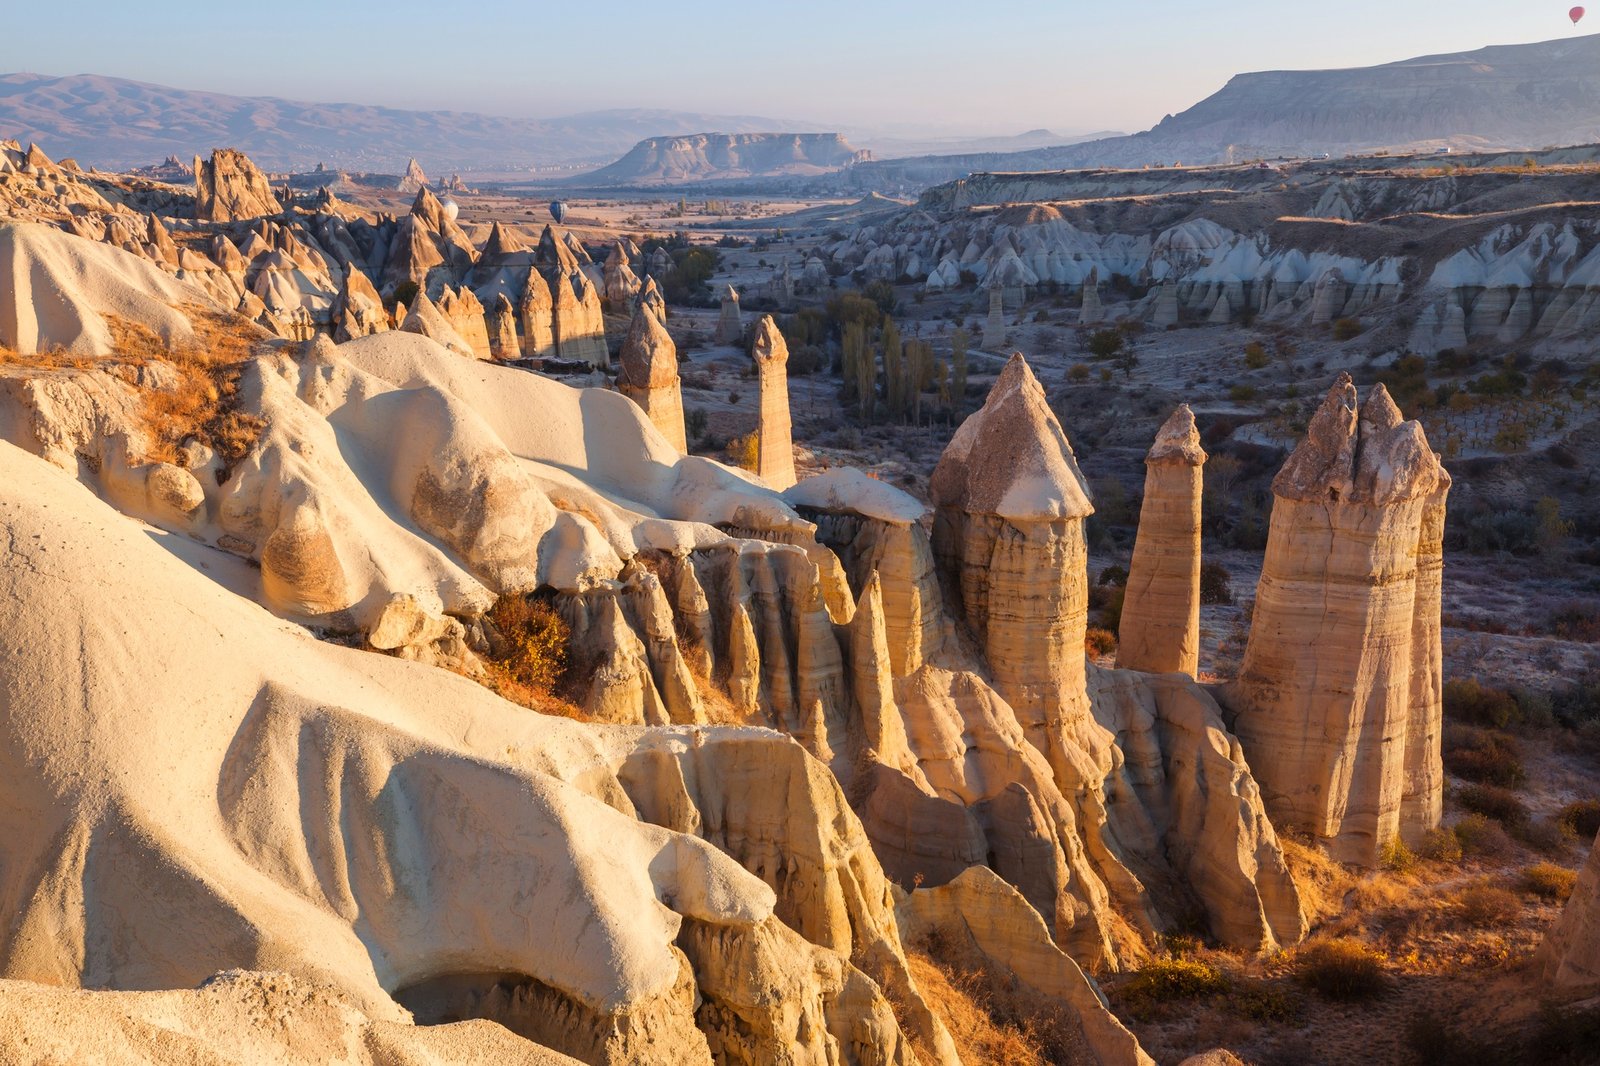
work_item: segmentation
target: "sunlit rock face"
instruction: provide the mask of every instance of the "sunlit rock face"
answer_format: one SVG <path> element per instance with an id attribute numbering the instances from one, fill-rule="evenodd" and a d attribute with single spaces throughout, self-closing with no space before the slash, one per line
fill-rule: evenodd
<path id="1" fill-rule="evenodd" d="M 676 346 L 664 327 L 647 310 L 637 309 L 620 353 L 619 391 L 636 402 L 670 444 L 681 452 L 688 452 L 680 387 Z"/>
<path id="2" fill-rule="evenodd" d="M 1451 482 L 1416 422 L 1406 422 L 1381 384 L 1361 404 L 1347 374 L 1342 376 L 1311 420 L 1307 436 L 1276 477 L 1271 528 L 1244 664 L 1226 699 L 1236 713 L 1235 725 L 1274 818 L 1327 842 L 1331 854 L 1342 861 L 1373 864 L 1383 844 L 1399 836 L 1413 840 L 1438 823 L 1442 785 L 1438 746 L 1441 726 L 1438 594 L 1444 498 Z"/>
<path id="3" fill-rule="evenodd" d="M 1123 668 L 1155 673 L 1180 672 L 1195 677 L 1198 669 L 1201 550 L 1201 496 L 1205 458 L 1191 409 L 1182 404 L 1162 427 L 1146 458 L 1146 480 L 1132 563 L 1130 567 L 1118 635 L 1118 665 Z"/>
<path id="4" fill-rule="evenodd" d="M 1580 995 L 1600 990 L 1600 841 L 1590 848 L 1590 854 L 1560 917 L 1548 933 L 1535 958 L 1535 964 L 1545 985 L 1563 996 Z"/>

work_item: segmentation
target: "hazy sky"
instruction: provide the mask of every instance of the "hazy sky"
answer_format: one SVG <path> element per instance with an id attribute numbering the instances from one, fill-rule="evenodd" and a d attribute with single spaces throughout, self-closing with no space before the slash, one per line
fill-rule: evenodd
<path id="1" fill-rule="evenodd" d="M 559 3 L 486 0 L 467 5 L 389 0 L 164 1 L 160 3 L 90 1 L 7 5 L 0 41 L 0 71 L 106 74 L 179 87 L 252 95 L 544 117 L 614 107 L 652 107 L 767 116 L 849 126 L 913 125 L 971 132 L 1010 133 L 1032 128 L 1140 130 L 1218 90 L 1232 73 L 1262 69 L 1359 66 L 1425 54 L 1572 36 L 1567 0 L 1344 0 L 1336 4 L 1282 0 L 961 0 L 835 0 L 672 3 L 668 0 Z M 1600 30 L 1600 3 L 1589 26 Z"/>

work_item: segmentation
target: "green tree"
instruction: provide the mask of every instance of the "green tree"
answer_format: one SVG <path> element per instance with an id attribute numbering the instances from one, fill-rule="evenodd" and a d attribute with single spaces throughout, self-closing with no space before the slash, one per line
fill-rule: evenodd
<path id="1" fill-rule="evenodd" d="M 1088 341 L 1088 347 L 1091 354 L 1097 359 L 1110 359 L 1116 357 L 1126 346 L 1126 339 L 1121 331 L 1114 329 L 1101 329 L 1091 334 Z"/>
<path id="2" fill-rule="evenodd" d="M 885 317 L 880 338 L 880 346 L 882 351 L 885 407 L 888 417 L 903 419 L 909 407 L 909 390 L 903 348 L 899 329 L 891 318 Z"/>

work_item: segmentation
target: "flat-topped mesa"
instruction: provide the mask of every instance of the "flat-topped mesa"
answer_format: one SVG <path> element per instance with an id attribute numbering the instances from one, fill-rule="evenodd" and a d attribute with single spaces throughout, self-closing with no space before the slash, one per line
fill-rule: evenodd
<path id="1" fill-rule="evenodd" d="M 196 155 L 194 164 L 195 176 L 196 218 L 203 221 L 226 222 L 280 214 L 283 208 L 273 193 L 265 176 L 242 152 L 225 148 L 214 150 L 209 162 Z"/>
<path id="2" fill-rule="evenodd" d="M 942 456 L 929 485 L 935 510 L 933 545 L 936 558 L 964 616 L 983 649 L 999 692 L 1016 710 L 1034 745 L 1046 753 L 1063 781 L 1076 776 L 1061 757 L 1062 723 L 1069 734 L 1088 722 L 1084 644 L 1087 622 L 1087 552 L 1082 521 L 1094 511 L 1071 446 L 1026 360 L 1018 352 L 1008 361 L 982 408 L 960 425 Z"/>
<path id="3" fill-rule="evenodd" d="M 1127 582 L 1119 636 L 1118 667 L 1154 673 L 1183 672 L 1194 678 L 1198 668 L 1201 547 L 1201 514 L 1203 465 L 1208 457 L 1202 447 L 1192 411 L 1186 404 L 1179 406 L 1161 428 L 1146 458 L 1146 481 L 1132 563 Z"/>
<path id="4" fill-rule="evenodd" d="M 787 378 L 788 349 L 774 318 L 765 314 L 756 327 L 752 348 L 752 356 L 757 366 L 759 403 L 757 438 L 757 473 L 770 487 L 781 491 L 796 484 L 792 442 L 792 427 Z"/>
<path id="5" fill-rule="evenodd" d="M 1312 418 L 1308 433 L 1272 483 L 1276 499 L 1244 665 L 1225 696 L 1237 713 L 1236 727 L 1273 819 L 1321 838 L 1338 861 L 1373 865 L 1384 845 L 1397 837 L 1413 842 L 1439 822 L 1442 788 L 1440 753 L 1442 671 L 1438 632 L 1443 510 L 1450 479 L 1415 421 L 1406 422 L 1381 384 L 1359 405 L 1355 386 L 1345 373 Z"/>
<path id="6" fill-rule="evenodd" d="M 726 287 L 721 297 L 719 318 L 714 337 L 714 343 L 721 345 L 734 345 L 740 343 L 743 335 L 743 325 L 740 313 L 740 298 L 738 292 L 731 285 Z"/>
<path id="7" fill-rule="evenodd" d="M 680 452 L 687 453 L 687 446 L 676 347 L 668 332 L 648 309 L 635 309 L 628 334 L 620 351 L 619 390 L 637 404 L 671 445 Z"/>

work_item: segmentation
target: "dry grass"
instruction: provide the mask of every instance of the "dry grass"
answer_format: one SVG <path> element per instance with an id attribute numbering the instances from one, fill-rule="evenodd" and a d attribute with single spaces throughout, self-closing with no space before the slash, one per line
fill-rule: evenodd
<path id="1" fill-rule="evenodd" d="M 533 595 L 508 594 L 498 599 L 485 618 L 497 636 L 481 682 L 503 698 L 541 713 L 583 720 L 588 716 L 564 695 L 571 670 L 571 630 L 547 599 Z"/>
<path id="2" fill-rule="evenodd" d="M 1558 902 L 1565 901 L 1574 889 L 1578 876 L 1575 871 L 1547 862 L 1539 862 L 1522 870 L 1521 883 L 1523 890 L 1535 895 Z"/>
<path id="3" fill-rule="evenodd" d="M 1005 1064 L 1009 1066 L 1048 1066 L 1055 1063 L 1082 1061 L 1082 1036 L 1066 1007 L 1015 983 L 1010 974 L 994 974 L 975 951 L 955 947 L 947 938 L 936 936 L 906 952 L 911 975 L 931 1010 L 943 1021 L 963 1062 Z"/>
<path id="4" fill-rule="evenodd" d="M 245 362 L 266 351 L 266 339 L 260 330 L 240 319 L 196 306 L 183 307 L 195 328 L 196 342 L 168 349 L 149 329 L 114 318 L 107 319 L 114 338 L 115 355 L 134 364 L 160 359 L 177 371 L 177 387 L 147 391 L 145 411 L 152 437 L 152 459 L 172 462 L 184 440 L 195 438 L 213 449 L 229 469 L 246 456 L 266 426 L 262 420 L 238 409 L 238 381 Z"/>

